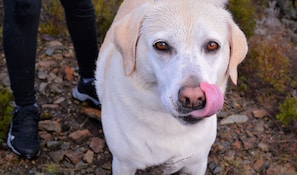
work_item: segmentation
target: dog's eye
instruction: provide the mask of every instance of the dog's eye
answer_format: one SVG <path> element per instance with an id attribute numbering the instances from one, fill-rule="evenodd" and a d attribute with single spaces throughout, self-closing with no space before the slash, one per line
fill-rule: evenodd
<path id="1" fill-rule="evenodd" d="M 207 48 L 206 47 L 207 51 L 215 51 L 219 49 L 219 44 L 217 42 L 211 41 L 209 43 L 208 41 Z"/>
<path id="2" fill-rule="evenodd" d="M 166 51 L 170 50 L 170 47 L 166 42 L 160 41 L 158 42 L 157 42 L 153 45 L 155 49 L 156 49 L 160 51 Z"/>

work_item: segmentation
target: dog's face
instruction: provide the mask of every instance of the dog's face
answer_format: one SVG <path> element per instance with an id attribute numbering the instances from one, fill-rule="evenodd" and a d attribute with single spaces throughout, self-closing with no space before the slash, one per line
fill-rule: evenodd
<path id="1" fill-rule="evenodd" d="M 247 49 L 245 37 L 232 20 L 229 13 L 222 8 L 215 5 L 202 1 L 193 0 L 192 3 L 184 3 L 179 0 L 172 0 L 168 3 L 162 3 L 167 0 L 157 2 L 147 10 L 146 10 L 141 18 L 135 21 L 139 27 L 135 26 L 137 36 L 130 49 L 133 53 L 128 56 L 124 56 L 124 62 L 129 66 L 124 69 L 128 74 L 134 71 L 145 81 L 157 85 L 161 100 L 166 110 L 176 117 L 181 118 L 186 121 L 197 121 L 202 118 L 210 116 L 216 113 L 223 105 L 223 95 L 229 74 L 233 82 L 236 83 L 237 75 L 236 66 L 241 62 L 245 55 Z M 129 25 L 135 25 L 131 19 Z"/>

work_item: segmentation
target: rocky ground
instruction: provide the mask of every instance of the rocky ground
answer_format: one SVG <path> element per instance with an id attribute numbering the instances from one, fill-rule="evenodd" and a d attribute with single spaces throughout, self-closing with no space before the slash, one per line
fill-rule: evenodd
<path id="1" fill-rule="evenodd" d="M 105 143 L 100 120 L 100 109 L 88 106 L 88 104 L 75 101 L 71 96 L 71 90 L 75 86 L 78 79 L 77 66 L 72 45 L 69 38 L 52 38 L 48 36 L 41 36 L 39 41 L 38 56 L 36 66 L 36 86 L 38 102 L 42 110 L 42 119 L 39 125 L 39 133 L 42 139 L 41 148 L 41 154 L 39 158 L 35 160 L 26 160 L 18 157 L 10 151 L 5 143 L 0 143 L 0 175 L 25 174 L 50 175 L 57 175 L 61 174 L 72 175 L 88 174 L 105 175 L 111 174 L 111 155 Z M 207 175 L 297 175 L 297 137 L 294 133 L 285 131 L 275 117 L 262 107 L 251 100 L 245 98 L 236 90 L 236 86 L 230 85 L 226 94 L 224 109 L 218 115 L 218 135 L 216 141 L 211 150 L 209 160 Z M 9 87 L 9 81 L 5 64 L 3 51 L 1 47 L 0 52 L 0 84 Z M 139 171 L 137 175 L 157 175 L 159 168 L 150 168 L 145 171 Z"/>
<path id="2" fill-rule="evenodd" d="M 91 174 L 103 175 L 111 173 L 111 156 L 105 144 L 101 126 L 99 109 L 90 107 L 86 104 L 75 101 L 71 96 L 71 90 L 75 85 L 78 79 L 77 66 L 72 46 L 68 39 L 60 40 L 56 40 L 44 35 L 39 44 L 36 74 L 36 86 L 38 101 L 42 109 L 42 119 L 40 122 L 40 135 L 42 139 L 42 152 L 38 159 L 31 161 L 22 159 L 18 157 L 10 151 L 5 143 L 1 143 L 0 157 L 0 174 Z M 237 88 L 231 85 L 226 94 L 224 109 L 218 114 L 218 136 L 210 154 L 209 163 L 208 174 L 231 175 L 241 174 L 252 175 L 260 174 L 275 175 L 292 175 L 297 174 L 297 144 L 296 135 L 288 133 L 284 133 L 279 122 L 264 109 L 260 106 L 244 98 L 236 91 L 233 91 Z M 1 51 L 1 64 L 0 83 L 9 87 L 9 83 L 2 50 Z M 139 175 L 144 174 L 157 174 L 154 169 L 150 169 L 145 172 L 138 172 Z"/>

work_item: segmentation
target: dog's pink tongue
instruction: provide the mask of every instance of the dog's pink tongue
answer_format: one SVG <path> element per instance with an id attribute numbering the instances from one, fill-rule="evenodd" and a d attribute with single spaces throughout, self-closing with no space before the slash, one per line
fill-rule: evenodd
<path id="1" fill-rule="evenodd" d="M 224 101 L 224 96 L 218 86 L 206 83 L 207 82 L 204 82 L 200 84 L 200 86 L 201 90 L 205 93 L 206 99 L 206 104 L 204 108 L 199 110 L 192 111 L 190 114 L 195 118 L 199 118 L 208 117 L 217 113 L 222 108 Z"/>

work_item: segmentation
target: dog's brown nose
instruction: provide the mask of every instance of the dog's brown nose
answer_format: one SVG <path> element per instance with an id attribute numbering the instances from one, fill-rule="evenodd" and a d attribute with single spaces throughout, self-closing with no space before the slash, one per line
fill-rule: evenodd
<path id="1" fill-rule="evenodd" d="M 184 108 L 203 108 L 205 104 L 206 98 L 204 93 L 201 89 L 200 87 L 193 87 L 185 86 L 187 87 L 182 87 L 179 91 L 178 98 L 180 102 Z"/>

